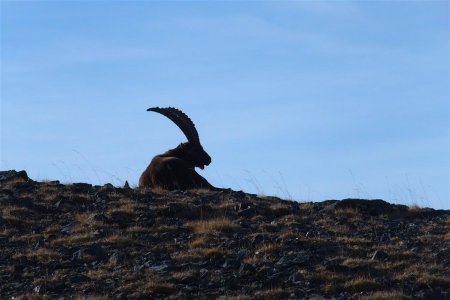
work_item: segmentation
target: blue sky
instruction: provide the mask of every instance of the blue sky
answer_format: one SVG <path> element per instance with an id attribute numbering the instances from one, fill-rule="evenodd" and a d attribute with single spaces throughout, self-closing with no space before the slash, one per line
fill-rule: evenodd
<path id="1" fill-rule="evenodd" d="M 145 110 L 152 106 L 175 106 L 186 112 L 196 124 L 204 147 L 213 158 L 212 164 L 199 172 L 214 185 L 301 201 L 316 201 L 350 197 L 381 198 L 391 202 L 449 209 L 449 1 L 443 1 L 232 1 L 226 2 L 192 1 L 124 1 L 116 2 L 94 1 L 1 1 L 1 169 L 25 169 L 33 179 L 122 185 L 126 179 L 134 185 L 153 156 L 177 145 L 185 140 L 181 131 L 166 118 Z"/>

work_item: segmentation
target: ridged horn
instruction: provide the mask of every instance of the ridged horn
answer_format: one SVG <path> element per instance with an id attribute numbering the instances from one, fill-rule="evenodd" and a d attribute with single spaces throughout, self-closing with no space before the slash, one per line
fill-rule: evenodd
<path id="1" fill-rule="evenodd" d="M 174 122 L 181 130 L 185 135 L 189 142 L 197 144 L 200 144 L 199 136 L 194 124 L 190 118 L 184 113 L 180 110 L 172 107 L 163 108 L 157 107 L 151 107 L 146 110 L 149 111 L 157 112 L 165 116 Z"/>

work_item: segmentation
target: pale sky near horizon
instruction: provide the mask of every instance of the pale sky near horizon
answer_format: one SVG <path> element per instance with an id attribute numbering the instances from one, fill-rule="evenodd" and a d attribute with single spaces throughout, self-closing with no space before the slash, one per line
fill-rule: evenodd
<path id="1" fill-rule="evenodd" d="M 198 172 L 214 185 L 254 193 L 301 201 L 353 198 L 383 199 L 390 202 L 450 209 L 449 116 L 449 1 L 164 1 L 1 1 L 1 169 L 26 170 L 32 179 L 122 185 L 127 180 L 134 186 L 153 156 L 186 141 L 181 131 L 167 119 L 146 109 L 152 106 L 175 106 L 186 112 L 196 124 L 204 148 L 212 157 L 211 165 Z"/>

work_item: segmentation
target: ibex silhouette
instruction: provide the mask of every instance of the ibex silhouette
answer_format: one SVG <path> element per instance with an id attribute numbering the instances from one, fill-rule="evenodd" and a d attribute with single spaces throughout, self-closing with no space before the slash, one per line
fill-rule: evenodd
<path id="1" fill-rule="evenodd" d="M 146 110 L 160 113 L 170 119 L 180 128 L 187 138 L 188 142 L 182 143 L 175 148 L 155 156 L 140 177 L 139 182 L 139 187 L 142 188 L 148 187 L 153 188 L 160 188 L 168 190 L 184 190 L 198 188 L 204 188 L 208 189 L 219 190 L 213 186 L 204 178 L 195 171 L 195 167 L 203 168 L 211 163 L 211 158 L 200 143 L 199 136 L 194 124 L 188 116 L 180 110 L 172 107 L 163 108 L 157 107 L 153 107 Z"/>

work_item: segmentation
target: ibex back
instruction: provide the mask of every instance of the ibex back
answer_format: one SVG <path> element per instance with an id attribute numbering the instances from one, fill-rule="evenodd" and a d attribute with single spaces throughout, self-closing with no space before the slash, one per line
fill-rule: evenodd
<path id="1" fill-rule="evenodd" d="M 195 167 L 203 168 L 211 163 L 211 158 L 201 145 L 198 134 L 194 124 L 187 115 L 180 110 L 171 107 L 165 108 L 153 107 L 146 110 L 157 112 L 165 116 L 171 120 L 180 128 L 187 138 L 188 142 L 182 143 L 176 147 L 154 157 L 149 165 L 139 178 L 139 187 L 144 188 L 148 187 L 153 188 L 160 188 L 168 190 L 184 190 L 198 188 L 217 189 L 195 171 Z"/>

